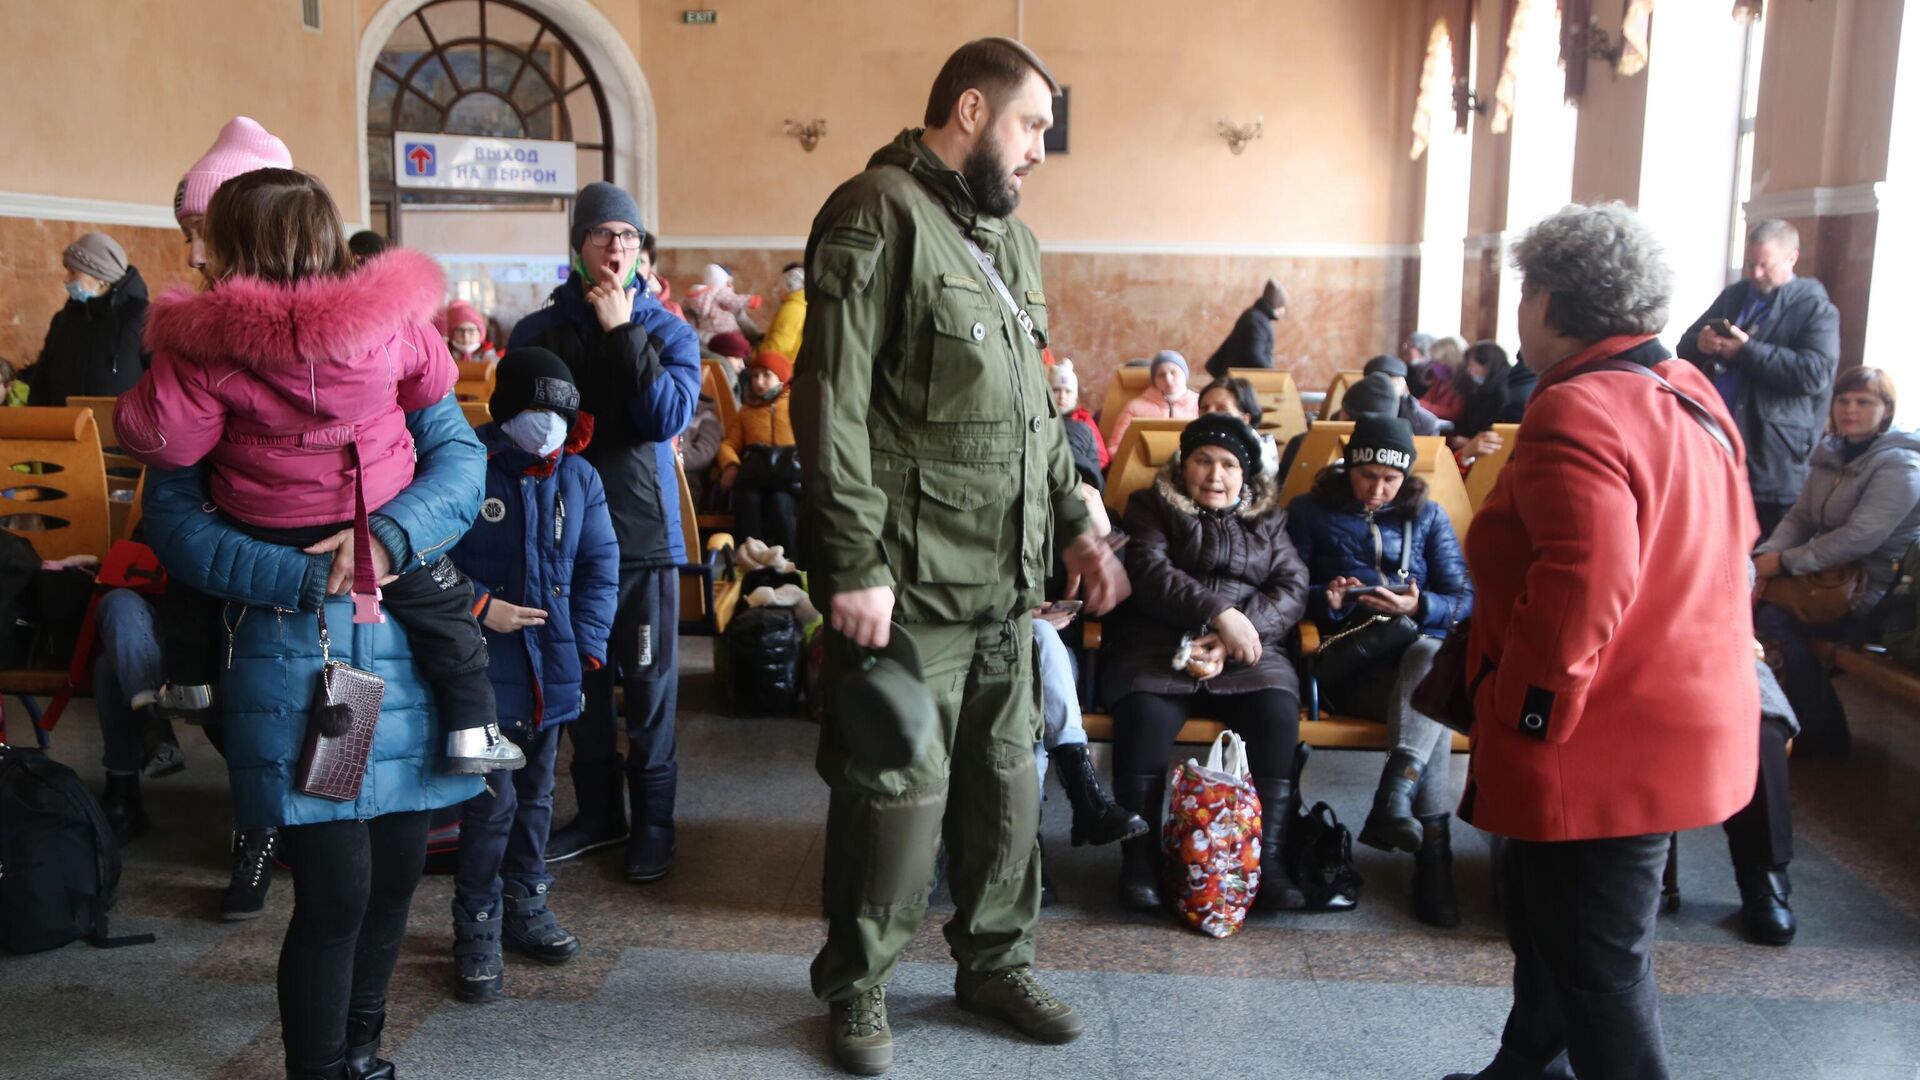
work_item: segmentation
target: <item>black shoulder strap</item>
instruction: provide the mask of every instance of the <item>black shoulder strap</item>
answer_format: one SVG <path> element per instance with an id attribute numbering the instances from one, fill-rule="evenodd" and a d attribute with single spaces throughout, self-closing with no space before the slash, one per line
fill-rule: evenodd
<path id="1" fill-rule="evenodd" d="M 1706 407 L 1677 388 L 1657 372 L 1646 366 L 1629 361 L 1614 358 L 1596 362 L 1582 367 L 1573 377 L 1595 372 L 1608 371 L 1631 373 L 1653 380 L 1666 392 L 1676 398 L 1689 414 L 1714 440 L 1721 450 L 1731 458 L 1735 456 L 1733 444 L 1723 427 Z"/>

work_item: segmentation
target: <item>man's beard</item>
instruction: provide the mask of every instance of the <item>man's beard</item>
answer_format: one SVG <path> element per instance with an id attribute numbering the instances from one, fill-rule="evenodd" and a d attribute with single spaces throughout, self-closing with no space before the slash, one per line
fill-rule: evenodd
<path id="1" fill-rule="evenodd" d="M 990 217 L 1006 217 L 1011 215 L 1019 206 L 1020 196 L 1011 183 L 1011 172 L 989 138 L 983 137 L 966 158 L 962 166 L 961 173 L 980 210 Z"/>

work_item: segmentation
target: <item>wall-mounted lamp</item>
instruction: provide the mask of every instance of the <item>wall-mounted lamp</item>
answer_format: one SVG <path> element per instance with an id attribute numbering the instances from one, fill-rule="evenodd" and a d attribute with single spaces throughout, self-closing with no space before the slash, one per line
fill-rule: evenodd
<path id="1" fill-rule="evenodd" d="M 1608 31 L 1603 28 L 1597 16 L 1590 16 L 1584 35 L 1585 39 L 1584 55 L 1589 59 L 1598 59 L 1607 61 L 1609 67 L 1617 70 L 1625 50 L 1624 32 L 1620 39 L 1615 39 Z"/>
<path id="2" fill-rule="evenodd" d="M 1489 107 L 1489 102 L 1473 91 L 1465 78 L 1455 79 L 1453 90 L 1453 104 L 1456 112 L 1470 112 L 1485 116 Z"/>
<path id="3" fill-rule="evenodd" d="M 1264 117 L 1256 117 L 1255 121 L 1248 125 L 1235 125 L 1221 120 L 1217 126 L 1218 134 L 1225 140 L 1231 152 L 1235 155 L 1242 154 L 1248 143 L 1262 137 L 1264 128 Z"/>
<path id="4" fill-rule="evenodd" d="M 785 120 L 785 134 L 797 139 L 805 152 L 812 152 L 826 133 L 827 121 L 821 117 L 803 124 L 793 120 Z"/>

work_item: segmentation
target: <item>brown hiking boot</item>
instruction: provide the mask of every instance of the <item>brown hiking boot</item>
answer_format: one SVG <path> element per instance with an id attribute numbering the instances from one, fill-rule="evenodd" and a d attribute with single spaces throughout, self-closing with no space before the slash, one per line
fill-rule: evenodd
<path id="1" fill-rule="evenodd" d="M 837 1064 L 846 1071 L 855 1075 L 869 1076 L 882 1074 L 890 1068 L 893 1054 L 893 1040 L 886 1007 L 886 988 L 883 983 L 844 1001 L 830 1003 L 830 1051 Z"/>
<path id="2" fill-rule="evenodd" d="M 979 973 L 962 970 L 957 974 L 955 992 L 961 1007 L 970 1012 L 1003 1020 L 1030 1037 L 1046 1043 L 1063 1044 L 1078 1038 L 1084 1030 L 1084 1023 L 1072 1007 L 1054 996 L 1041 985 L 1030 966 L 1024 965 L 988 973 Z"/>

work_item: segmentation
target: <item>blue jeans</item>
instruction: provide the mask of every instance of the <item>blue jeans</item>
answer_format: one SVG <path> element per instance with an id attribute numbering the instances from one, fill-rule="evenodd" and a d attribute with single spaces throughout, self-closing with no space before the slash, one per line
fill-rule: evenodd
<path id="1" fill-rule="evenodd" d="M 1082 719 L 1074 659 L 1054 627 L 1039 617 L 1032 619 L 1038 652 L 1044 724 L 1044 741 L 1036 747 L 1035 757 L 1038 777 L 1043 793 L 1048 761 L 1047 752 L 1059 746 L 1083 745 L 1088 742 Z"/>
<path id="2" fill-rule="evenodd" d="M 147 704 L 165 681 L 162 654 L 155 627 L 153 605 L 141 594 L 129 589 L 113 589 L 100 597 L 95 609 L 95 621 L 102 652 L 94 667 L 94 686 L 103 745 L 103 765 L 109 773 L 134 774 L 141 769 L 145 757 L 143 734 L 132 703 L 137 695 Z"/>
<path id="3" fill-rule="evenodd" d="M 551 823 L 559 724 L 529 733 L 507 733 L 525 752 L 526 764 L 518 770 L 489 774 L 486 790 L 463 805 L 461 843 L 455 878 L 454 912 L 459 919 L 499 909 L 503 881 L 511 880 L 524 886 L 529 893 L 553 884 L 544 856 Z"/>
<path id="4" fill-rule="evenodd" d="M 1808 626 L 1775 605 L 1763 604 L 1755 614 L 1756 635 L 1767 651 L 1767 657 L 1802 728 L 1802 736 L 1809 744 L 1845 742 L 1850 736 L 1844 708 L 1821 662 L 1810 652 L 1809 641 L 1845 639 L 1854 622 L 1851 618 L 1822 626 Z"/>

